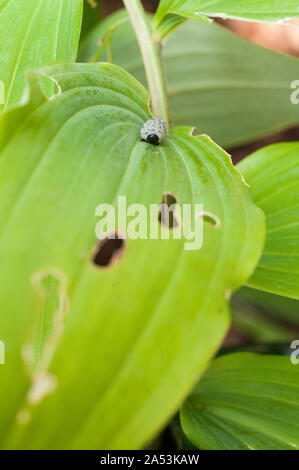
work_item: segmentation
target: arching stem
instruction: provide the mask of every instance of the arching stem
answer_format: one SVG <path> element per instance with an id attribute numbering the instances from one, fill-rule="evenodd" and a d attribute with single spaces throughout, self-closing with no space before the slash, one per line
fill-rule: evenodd
<path id="1" fill-rule="evenodd" d="M 161 52 L 161 45 L 153 41 L 151 26 L 149 22 L 140 0 L 123 0 L 129 15 L 138 40 L 144 63 L 150 93 L 153 112 L 155 116 L 165 120 L 169 126 L 170 120 L 168 106 L 166 83 L 163 71 L 160 52 Z"/>

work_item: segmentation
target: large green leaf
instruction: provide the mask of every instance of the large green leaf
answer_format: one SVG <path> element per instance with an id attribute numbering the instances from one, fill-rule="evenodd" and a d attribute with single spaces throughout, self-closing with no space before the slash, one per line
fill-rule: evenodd
<path id="1" fill-rule="evenodd" d="M 1 116 L 0 161 L 0 241 L 1 273 L 0 311 L 10 313 L 0 317 L 0 330 L 7 349 L 7 366 L 1 370 L 0 396 L 1 410 L 0 434 L 2 448 L 137 448 L 145 444 L 175 411 L 220 344 L 228 328 L 227 302 L 231 292 L 245 282 L 256 264 L 262 248 L 264 233 L 263 213 L 251 202 L 248 189 L 226 153 L 206 136 L 192 136 L 189 128 L 174 128 L 159 148 L 139 141 L 140 126 L 149 118 L 147 93 L 135 79 L 117 67 L 107 64 L 58 65 L 43 69 L 40 74 L 50 76 L 60 85 L 60 94 L 48 101 L 39 89 L 39 74 L 31 76 L 31 100 L 24 106 L 10 111 Z M 204 209 L 219 218 L 220 226 L 205 222 L 203 248 L 196 251 L 186 251 L 184 239 L 156 240 L 127 239 L 123 256 L 110 268 L 99 268 L 91 262 L 95 248 L 95 209 L 101 203 L 116 204 L 118 195 L 126 195 L 127 203 L 160 204 L 165 191 L 173 193 L 181 204 L 189 203 L 194 213 L 196 203 L 204 203 Z M 32 375 L 33 387 L 26 398 L 25 393 L 29 386 L 20 354 L 21 344 Z M 33 309 L 36 319 L 34 333 L 29 330 Z M 117 229 L 125 231 L 127 226 L 120 222 Z M 42 351 L 42 360 L 37 360 L 36 351 Z M 159 227 L 158 215 L 152 225 Z M 44 333 L 40 323 L 46 324 Z"/>
<path id="2" fill-rule="evenodd" d="M 299 108 L 290 101 L 291 90 L 290 85 L 298 74 L 299 68 L 299 60 L 264 49 L 240 38 L 217 24 L 207 25 L 189 21 L 170 36 L 162 50 L 167 78 L 171 114 L 175 125 L 185 124 L 197 127 L 199 132 L 207 133 L 220 145 L 227 147 L 247 142 L 275 130 L 282 129 L 299 123 Z M 112 53 L 114 62 L 123 67 L 137 77 L 142 83 L 146 84 L 143 64 L 134 32 L 129 22 L 119 25 L 112 39 Z M 125 18 L 125 12 L 119 12 L 103 22 L 87 37 L 79 51 L 79 60 L 89 61 L 97 54 L 99 38 L 107 36 L 117 23 Z M 104 51 L 103 58 L 108 58 Z"/>
<path id="3" fill-rule="evenodd" d="M 237 18 L 243 20 L 251 20 L 269 22 L 276 22 L 293 17 L 299 17 L 298 1 L 294 0 L 199 0 L 161 0 L 154 19 L 155 34 L 160 38 L 164 38 L 170 32 L 183 21 L 187 18 L 202 20 L 206 17 Z"/>
<path id="4" fill-rule="evenodd" d="M 26 85 L 25 71 L 31 68 L 43 66 L 56 60 L 75 61 L 77 53 L 80 32 L 82 12 L 82 0 L 2 0 L 0 7 L 0 79 L 4 84 L 4 104 L 0 104 L 0 109 L 5 109 L 9 106 L 20 102 Z"/>
<path id="5" fill-rule="evenodd" d="M 299 449 L 299 392 L 298 367 L 292 364 L 289 357 L 271 356 L 263 356 L 247 353 L 225 355 L 215 360 L 186 402 L 181 411 L 181 421 L 183 429 L 189 440 L 202 449 L 225 449 L 236 450 L 240 449 L 265 450 Z"/>
<path id="6" fill-rule="evenodd" d="M 250 187 L 251 194 L 255 202 L 265 213 L 266 217 L 267 233 L 264 251 L 256 270 L 248 285 L 252 287 L 270 292 L 295 298 L 299 298 L 299 180 L 299 142 L 292 143 L 278 144 L 266 147 L 256 152 L 242 161 L 238 166 Z"/>

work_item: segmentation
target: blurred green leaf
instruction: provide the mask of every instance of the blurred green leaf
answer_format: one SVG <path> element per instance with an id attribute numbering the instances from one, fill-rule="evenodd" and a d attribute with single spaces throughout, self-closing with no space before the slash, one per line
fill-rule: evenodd
<path id="1" fill-rule="evenodd" d="M 275 324 L 271 318 L 265 318 L 259 310 L 255 310 L 250 304 L 248 305 L 238 298 L 237 302 L 235 299 L 231 306 L 233 325 L 240 332 L 252 341 L 259 343 L 273 343 L 278 342 L 280 343 L 294 340 L 294 332 L 290 329 L 288 329 L 284 326 Z"/>
<path id="2" fill-rule="evenodd" d="M 264 212 L 266 216 L 267 233 L 264 251 L 256 270 L 247 284 L 251 287 L 294 298 L 299 298 L 299 169 L 299 142 L 278 144 L 266 147 L 254 153 L 239 163 L 238 167 L 250 186 L 250 191 L 254 201 Z"/>
<path id="3" fill-rule="evenodd" d="M 284 321 L 290 324 L 299 325 L 299 304 L 298 300 L 286 297 L 265 292 L 259 290 L 246 287 L 242 287 L 234 296 L 234 297 L 242 299 L 248 303 L 252 305 L 258 310 L 263 310 L 273 317 L 275 319 Z"/>
<path id="4" fill-rule="evenodd" d="M 286 128 L 299 123 L 299 105 L 293 105 L 290 100 L 291 91 L 290 84 L 298 76 L 299 60 L 262 48 L 242 39 L 217 24 L 207 25 L 189 21 L 169 37 L 165 44 L 163 51 L 172 119 L 175 125 L 185 125 L 196 126 L 200 133 L 206 133 L 222 146 L 229 147 L 250 141 L 273 131 Z M 145 85 L 146 81 L 143 65 L 135 35 L 129 22 L 119 25 L 112 39 L 112 53 L 114 62 L 129 71 Z M 125 19 L 126 13 L 122 11 L 110 17 L 95 28 L 82 44 L 79 53 L 79 60 L 84 62 L 92 60 L 99 49 L 98 41 L 120 21 Z M 101 55 L 100 60 L 108 60 L 105 52 Z"/>
<path id="5" fill-rule="evenodd" d="M 2 448 L 139 448 L 147 443 L 176 410 L 221 343 L 229 325 L 227 301 L 232 291 L 244 283 L 253 270 L 261 251 L 264 237 L 264 220 L 262 212 L 253 204 L 241 176 L 231 163 L 229 156 L 206 136 L 192 136 L 189 128 L 174 128 L 159 148 L 140 141 L 140 127 L 149 117 L 147 93 L 137 81 L 120 68 L 107 64 L 75 64 L 48 67 L 31 76 L 31 100 L 24 106 L 10 111 L 0 117 L 0 242 L 1 272 L 0 310 L 10 314 L 0 316 L 0 331 L 8 352 L 7 365 L 1 370 L 0 388 Z M 96 207 L 103 202 L 117 205 L 117 195 L 127 196 L 127 205 L 140 202 L 149 210 L 150 203 L 160 204 L 165 191 L 175 194 L 179 204 L 189 203 L 194 213 L 196 203 L 204 203 L 204 208 L 218 217 L 221 223 L 219 228 L 204 223 L 204 244 L 201 250 L 187 251 L 184 239 L 156 240 L 127 239 L 122 257 L 112 266 L 101 268 L 91 263 L 98 242 L 95 237 Z M 43 315 L 45 311 L 38 298 L 41 284 L 53 275 L 65 301 L 52 300 L 47 311 L 51 321 L 58 305 L 65 305 L 57 326 L 59 337 L 55 336 L 43 370 L 31 378 L 31 386 L 24 372 L 20 353 L 21 345 L 25 362 L 30 364 L 33 345 L 46 345 L 49 334 L 32 343 L 32 311 Z M 47 100 L 40 90 L 39 77 L 46 74 L 59 84 L 60 93 Z M 127 226 L 120 222 L 116 227 L 124 232 Z M 161 226 L 157 216 L 154 220 L 155 227 Z"/>
<path id="6" fill-rule="evenodd" d="M 247 287 L 243 287 L 234 294 L 231 300 L 231 307 L 233 322 L 234 326 L 245 335 L 252 340 L 263 343 L 268 342 L 289 342 L 293 340 L 296 334 L 296 328 L 299 324 L 299 300 L 268 293 Z"/>
<path id="7" fill-rule="evenodd" d="M 299 449 L 299 393 L 298 366 L 293 365 L 288 357 L 272 356 L 263 356 L 247 353 L 241 353 L 222 356 L 214 361 L 183 406 L 181 413 L 181 421 L 183 429 L 189 439 L 201 449 L 224 449 L 237 450 L 241 449 L 260 450 L 270 450 Z"/>
<path id="8" fill-rule="evenodd" d="M 234 18 L 244 20 L 251 20 L 267 22 L 277 22 L 288 18 L 299 17 L 299 11 L 298 2 L 294 0 L 213 0 L 161 0 L 157 11 L 154 18 L 154 29 L 157 36 L 162 39 L 183 21 L 187 18 L 202 20 L 206 17 Z"/>
<path id="9" fill-rule="evenodd" d="M 4 104 L 0 104 L 0 110 L 20 102 L 24 92 L 26 84 L 25 71 L 32 68 L 40 67 L 57 60 L 75 61 L 77 53 L 81 25 L 82 11 L 82 0 L 3 0 L 0 4 L 0 79 L 4 84 Z M 51 90 L 49 80 L 47 91 Z"/>
<path id="10" fill-rule="evenodd" d="M 231 300 L 231 307 L 233 322 L 235 327 L 249 338 L 260 343 L 284 342 L 288 340 L 289 344 L 296 336 L 296 331 L 298 331 L 299 319 L 299 300 L 273 294 L 255 289 L 243 287 L 234 294 Z"/>
<path id="11" fill-rule="evenodd" d="M 244 343 L 232 346 L 225 346 L 217 353 L 217 357 L 224 355 L 235 353 L 242 353 L 246 352 L 249 353 L 253 353 L 267 355 L 285 356 L 289 357 L 294 350 L 291 346 L 290 342 L 286 343 L 272 343 L 266 342 L 268 343 Z"/>
<path id="12" fill-rule="evenodd" d="M 123 32 L 123 40 L 127 36 L 128 43 L 133 47 L 134 51 L 138 51 L 138 57 L 142 63 L 142 58 L 139 50 L 135 32 L 130 22 L 129 17 L 125 8 L 123 8 L 109 15 L 95 27 L 94 27 L 84 39 L 80 45 L 78 55 L 78 61 L 85 62 L 89 62 L 93 61 L 94 57 L 98 55 L 98 59 L 107 60 L 107 53 L 103 52 L 102 45 L 105 39 L 108 35 L 110 40 L 114 34 L 118 35 Z M 129 54 L 129 57 L 132 61 L 133 54 Z M 129 69 L 130 67 L 130 59 L 129 61 Z M 144 74 L 142 78 L 146 78 Z M 125 27 L 122 26 L 126 23 Z M 100 55 L 98 54 L 100 49 Z M 113 32 L 113 34 L 109 33 Z"/>
<path id="13" fill-rule="evenodd" d="M 98 24 L 102 16 L 102 0 L 93 1 L 85 0 L 83 4 L 83 14 L 80 41 L 82 41 L 86 35 L 90 32 L 90 30 Z"/>

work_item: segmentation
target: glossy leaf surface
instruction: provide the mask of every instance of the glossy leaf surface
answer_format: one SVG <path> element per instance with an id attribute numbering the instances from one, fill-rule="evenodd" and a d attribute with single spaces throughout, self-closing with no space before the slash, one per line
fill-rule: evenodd
<path id="1" fill-rule="evenodd" d="M 72 62 L 76 60 L 81 25 L 83 0 L 1 0 L 0 6 L 0 79 L 4 86 L 4 100 L 0 104 L 0 109 L 5 109 L 11 105 L 18 104 L 21 100 L 25 90 L 26 84 L 25 72 L 30 69 L 43 66 L 55 61 L 67 61 Z M 50 92 L 52 88 L 48 80 L 46 89 Z"/>
<path id="2" fill-rule="evenodd" d="M 183 429 L 189 439 L 201 449 L 260 450 L 269 450 L 298 449 L 299 445 L 298 433 L 299 405 L 299 386 L 297 366 L 291 363 L 290 358 L 279 356 L 262 356 L 249 353 L 228 354 L 215 360 L 186 402 L 181 411 L 181 421 Z"/>
<path id="3" fill-rule="evenodd" d="M 240 162 L 238 166 L 250 187 L 250 191 L 254 201 L 264 212 L 266 216 L 267 233 L 264 251 L 256 270 L 248 285 L 255 288 L 299 299 L 299 178 L 299 142 L 289 143 L 277 144 L 263 148 Z"/>
<path id="4" fill-rule="evenodd" d="M 159 148 L 140 141 L 140 127 L 149 117 L 147 93 L 135 79 L 118 67 L 107 64 L 55 65 L 31 76 L 31 98 L 28 103 L 1 116 L 0 163 L 0 222 L 1 284 L 0 311 L 10 313 L 0 318 L 0 327 L 8 352 L 8 364 L 1 372 L 0 402 L 4 404 L 0 431 L 2 448 L 139 448 L 147 443 L 176 410 L 221 343 L 229 324 L 227 301 L 232 291 L 244 283 L 253 270 L 261 252 L 264 236 L 264 215 L 251 201 L 248 189 L 226 153 L 206 136 L 191 136 L 189 128 L 174 128 Z M 98 204 L 109 203 L 117 209 L 118 196 L 126 196 L 127 207 L 134 203 L 142 204 L 149 212 L 150 204 L 160 205 L 164 192 L 173 194 L 180 205 L 189 203 L 194 216 L 197 202 L 220 220 L 218 228 L 204 221 L 203 247 L 194 251 L 185 250 L 185 239 L 127 239 L 120 257 L 104 269 L 91 263 L 98 246 L 94 230 L 99 219 L 95 215 Z M 60 84 L 56 96 L 49 100 L 41 93 L 39 77 L 46 74 Z M 32 311 L 37 326 L 42 315 L 48 317 L 46 334 L 40 335 L 40 328 L 31 333 Z M 43 351 L 42 362 L 34 362 L 34 350 Z M 121 232 L 128 231 L 125 222 L 119 221 L 114 226 Z M 157 214 L 151 227 L 162 228 Z M 28 368 L 25 372 L 21 351 Z"/>

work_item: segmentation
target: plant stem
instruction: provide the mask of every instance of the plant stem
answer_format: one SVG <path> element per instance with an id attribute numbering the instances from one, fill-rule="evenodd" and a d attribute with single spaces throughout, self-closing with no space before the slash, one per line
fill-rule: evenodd
<path id="1" fill-rule="evenodd" d="M 169 124 L 170 121 L 169 116 L 166 84 L 160 54 L 160 45 L 153 41 L 151 27 L 140 0 L 123 0 L 128 12 L 138 40 L 142 55 L 146 73 L 150 93 L 153 112 L 156 117 L 163 119 Z"/>

